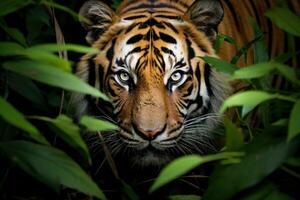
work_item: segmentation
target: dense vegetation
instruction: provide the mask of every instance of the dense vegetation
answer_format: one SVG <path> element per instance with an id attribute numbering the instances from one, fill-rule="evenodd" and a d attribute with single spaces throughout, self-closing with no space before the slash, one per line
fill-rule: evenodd
<path id="1" fill-rule="evenodd" d="M 117 128 L 111 124 L 92 117 L 84 116 L 78 122 L 69 115 L 69 91 L 80 92 L 106 99 L 104 95 L 71 74 L 75 64 L 83 53 L 99 51 L 85 46 L 85 34 L 81 27 L 76 13 L 83 1 L 70 0 L 61 5 L 51 0 L 1 0 L 0 5 L 0 153 L 0 199 L 110 199 L 112 191 L 118 194 L 118 199 L 139 199 L 164 194 L 166 199 L 284 199 L 295 199 L 300 196 L 299 188 L 300 182 L 300 159 L 299 155 L 300 139 L 300 82 L 297 56 L 299 49 L 296 44 L 300 34 L 300 17 L 292 13 L 281 0 L 279 6 L 268 11 L 265 15 L 288 34 L 288 49 L 286 53 L 275 58 L 269 58 L 264 40 L 264 35 L 255 22 L 251 21 L 255 35 L 252 45 L 245 44 L 231 63 L 209 57 L 201 58 L 226 76 L 229 81 L 241 81 L 247 90 L 236 93 L 225 101 L 220 112 L 224 112 L 232 106 L 232 117 L 224 119 L 225 129 L 225 146 L 219 154 L 205 156 L 191 155 L 177 159 L 164 168 L 156 179 L 141 193 L 136 185 L 123 181 L 122 177 L 112 176 L 118 186 L 107 190 L 107 185 L 90 175 L 89 171 L 92 161 L 87 145 L 82 136 L 83 133 L 93 134 Z M 234 63 L 245 54 L 250 46 L 255 50 L 255 64 L 244 68 L 238 68 Z M 210 178 L 193 173 L 189 177 L 184 175 L 198 167 L 213 162 L 215 166 Z M 175 181 L 187 184 L 193 192 L 182 191 L 175 186 L 173 191 L 164 192 L 170 183 Z M 216 51 L 224 41 L 236 46 L 233 38 L 220 34 L 215 46 Z M 205 182 L 205 189 L 189 181 L 191 177 L 199 182 Z M 115 8 L 118 4 L 117 0 L 110 3 Z"/>

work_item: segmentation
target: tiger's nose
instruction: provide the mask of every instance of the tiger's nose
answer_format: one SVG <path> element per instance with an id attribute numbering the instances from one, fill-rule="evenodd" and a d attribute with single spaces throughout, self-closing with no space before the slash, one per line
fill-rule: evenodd
<path id="1" fill-rule="evenodd" d="M 133 128 L 136 134 L 137 134 L 141 137 L 146 140 L 152 140 L 156 138 L 156 137 L 164 132 L 166 128 L 166 124 L 165 126 L 162 126 L 154 128 L 144 128 L 139 125 L 135 124 L 133 124 Z"/>

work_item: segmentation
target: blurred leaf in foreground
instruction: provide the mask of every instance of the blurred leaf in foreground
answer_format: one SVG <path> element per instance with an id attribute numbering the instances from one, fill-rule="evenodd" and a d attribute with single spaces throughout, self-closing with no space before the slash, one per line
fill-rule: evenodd
<path id="1" fill-rule="evenodd" d="M 163 186 L 188 172 L 202 164 L 213 161 L 225 159 L 230 159 L 238 157 L 243 155 L 243 153 L 239 152 L 223 152 L 225 153 L 220 153 L 213 155 L 204 156 L 196 155 L 187 155 L 183 157 L 178 158 L 173 161 L 165 167 L 162 170 L 159 175 L 154 182 L 149 191 L 151 193 L 155 191 Z"/>
<path id="2" fill-rule="evenodd" d="M 286 8 L 274 7 L 266 12 L 265 15 L 273 21 L 278 27 L 291 34 L 295 36 L 296 36 L 300 37 L 300 25 L 299 27 L 300 21 L 300 17 L 295 14 L 288 9 Z"/>
<path id="3" fill-rule="evenodd" d="M 287 143 L 283 136 L 277 136 L 276 133 L 280 133 L 282 131 L 276 127 L 258 135 L 249 145 L 245 145 L 244 149 L 246 156 L 241 158 L 241 162 L 233 165 L 221 165 L 216 168 L 210 179 L 209 187 L 205 193 L 202 199 L 219 200 L 221 196 L 223 200 L 231 199 L 238 193 L 245 189 L 255 185 L 261 181 L 279 167 L 298 147 L 299 143 L 293 142 Z"/>
<path id="4" fill-rule="evenodd" d="M 37 81 L 53 86 L 59 87 L 64 89 L 91 95 L 97 97 L 99 97 L 105 100 L 109 100 L 106 96 L 98 90 L 92 87 L 74 75 L 63 71 L 57 68 L 55 68 L 46 64 L 39 63 L 34 61 L 22 60 L 24 61 L 15 61 L 7 62 L 3 64 L 4 68 Z"/>
<path id="5" fill-rule="evenodd" d="M 38 130 L 37 128 L 33 126 L 30 122 L 25 119 L 24 115 L 13 107 L 13 106 L 0 96 L 0 115 L 4 120 L 13 125 L 27 132 L 31 138 L 39 142 L 44 144 L 48 144 L 47 140 L 44 137 Z"/>
<path id="6" fill-rule="evenodd" d="M 45 184 L 52 188 L 58 193 L 61 185 L 74 189 L 78 190 L 82 192 L 99 198 L 100 199 L 106 199 L 103 193 L 87 174 L 83 171 L 79 165 L 75 162 L 65 153 L 59 150 L 52 147 L 40 145 L 24 141 L 15 141 L 11 142 L 0 143 L 0 149 L 13 161 L 21 168 L 29 174 Z"/>
<path id="7" fill-rule="evenodd" d="M 80 124 L 84 126 L 90 131 L 98 131 L 115 130 L 119 127 L 109 122 L 97 119 L 93 117 L 87 116 L 82 116 L 80 120 Z"/>
<path id="8" fill-rule="evenodd" d="M 88 148 L 81 136 L 79 127 L 75 124 L 73 122 L 70 118 L 64 115 L 59 115 L 58 117 L 54 119 L 46 117 L 33 117 L 36 119 L 42 120 L 48 122 L 54 130 L 58 136 L 75 149 L 80 152 L 85 159 L 91 164 L 91 160 Z"/>
<path id="9" fill-rule="evenodd" d="M 32 3 L 32 0 L 1 0 L 0 3 L 0 16 L 4 16 L 13 12 Z"/>
<path id="10" fill-rule="evenodd" d="M 300 134 L 300 100 L 298 100 L 295 104 L 292 110 L 290 117 L 289 123 L 288 136 L 288 140 L 290 140 L 295 137 L 299 134 Z"/>

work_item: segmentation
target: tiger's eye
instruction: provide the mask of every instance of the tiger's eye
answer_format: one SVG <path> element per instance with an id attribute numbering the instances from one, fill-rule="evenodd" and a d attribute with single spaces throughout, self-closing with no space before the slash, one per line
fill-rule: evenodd
<path id="1" fill-rule="evenodd" d="M 120 73 L 119 77 L 121 81 L 127 82 L 130 78 L 129 74 L 125 72 L 121 72 L 123 73 Z"/>
<path id="2" fill-rule="evenodd" d="M 172 75 L 171 77 L 172 81 L 177 82 L 181 80 L 182 76 L 183 75 L 179 72 L 177 72 L 173 74 Z"/>

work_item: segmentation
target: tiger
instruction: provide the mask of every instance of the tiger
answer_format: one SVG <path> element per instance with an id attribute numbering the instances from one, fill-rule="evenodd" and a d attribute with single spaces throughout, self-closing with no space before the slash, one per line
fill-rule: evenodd
<path id="1" fill-rule="evenodd" d="M 272 43 L 271 57 L 283 51 L 283 43 L 280 39 L 274 40 L 274 38 L 284 38 L 284 33 L 277 28 L 261 15 L 266 9 L 275 5 L 274 0 L 141 0 L 124 0 L 116 11 L 100 0 L 87 0 L 81 8 L 79 14 L 85 18 L 82 24 L 87 31 L 86 40 L 93 47 L 98 49 L 99 53 L 90 53 L 83 56 L 76 68 L 76 75 L 89 84 L 106 94 L 111 103 L 87 95 L 79 94 L 74 95 L 73 101 L 77 116 L 88 114 L 109 120 L 120 128 L 115 132 L 101 133 L 113 157 L 120 157 L 133 165 L 144 166 L 161 166 L 181 155 L 197 153 L 202 155 L 216 152 L 220 149 L 216 139 L 220 134 L 218 130 L 222 125 L 222 117 L 219 113 L 220 106 L 232 91 L 232 88 L 224 76 L 205 62 L 202 58 L 206 56 L 221 58 L 229 61 L 238 51 L 237 47 L 229 44 L 224 44 L 217 55 L 213 47 L 219 33 L 225 34 L 235 39 L 240 45 L 252 40 L 254 36 L 250 25 L 246 23 L 248 15 L 254 17 L 263 30 L 268 44 Z M 299 6 L 298 1 L 291 1 L 294 7 Z M 254 61 L 248 58 L 248 64 Z"/>

